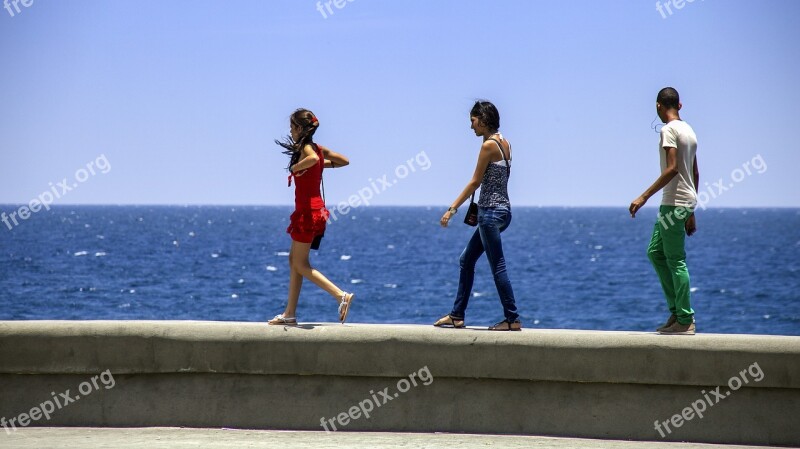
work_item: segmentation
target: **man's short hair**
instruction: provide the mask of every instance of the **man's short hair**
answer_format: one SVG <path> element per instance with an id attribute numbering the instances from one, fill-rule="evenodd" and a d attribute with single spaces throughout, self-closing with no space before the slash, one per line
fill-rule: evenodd
<path id="1" fill-rule="evenodd" d="M 665 87 L 658 92 L 657 98 L 657 102 L 668 109 L 672 108 L 677 109 L 679 105 L 680 101 L 679 95 L 676 89 L 669 87 Z"/>

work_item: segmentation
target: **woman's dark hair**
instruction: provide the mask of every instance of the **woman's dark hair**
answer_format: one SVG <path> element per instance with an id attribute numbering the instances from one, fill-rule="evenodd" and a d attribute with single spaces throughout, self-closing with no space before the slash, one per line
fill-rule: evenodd
<path id="1" fill-rule="evenodd" d="M 300 151 L 305 145 L 313 143 L 313 137 L 319 125 L 319 121 L 313 113 L 307 109 L 299 108 L 290 117 L 290 122 L 296 126 L 300 127 L 301 131 L 297 141 L 295 142 L 291 135 L 285 137 L 283 141 L 275 139 L 275 143 L 284 148 L 283 154 L 289 155 L 290 159 L 289 168 L 299 160 L 301 153 Z"/>
<path id="2" fill-rule="evenodd" d="M 500 127 L 500 118 L 499 113 L 495 105 L 488 101 L 484 100 L 477 100 L 471 110 L 470 116 L 478 118 L 479 121 L 493 132 L 497 132 Z"/>

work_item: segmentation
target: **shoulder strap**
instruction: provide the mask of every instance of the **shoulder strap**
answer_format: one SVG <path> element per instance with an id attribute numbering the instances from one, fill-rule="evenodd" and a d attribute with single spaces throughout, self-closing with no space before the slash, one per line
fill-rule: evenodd
<path id="1" fill-rule="evenodd" d="M 488 139 L 491 140 L 495 142 L 498 146 L 501 152 L 502 157 L 506 164 L 507 172 L 507 176 L 510 177 L 510 164 L 507 158 L 506 157 L 505 152 L 499 140 L 492 138 Z"/>
<path id="2" fill-rule="evenodd" d="M 324 179 L 323 173 L 324 171 L 324 154 L 320 148 L 322 148 L 318 144 L 314 143 L 315 149 L 319 156 L 321 165 L 320 177 L 321 185 L 321 191 L 323 202 L 324 204 L 325 200 Z"/>

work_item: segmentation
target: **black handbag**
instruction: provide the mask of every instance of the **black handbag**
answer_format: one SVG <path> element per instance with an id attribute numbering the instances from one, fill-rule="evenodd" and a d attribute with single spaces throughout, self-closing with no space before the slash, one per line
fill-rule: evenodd
<path id="1" fill-rule="evenodd" d="M 313 250 L 318 250 L 321 244 L 321 241 L 324 236 L 324 230 L 323 233 L 315 236 L 311 244 L 310 249 Z M 324 178 L 321 174 L 321 185 L 323 204 L 325 201 L 324 182 Z M 324 170 L 324 157 L 320 159 Z M 316 143 L 315 146 L 316 148 Z"/>
<path id="2" fill-rule="evenodd" d="M 321 242 L 321 240 L 324 236 L 324 231 L 323 234 L 315 236 L 313 241 L 312 241 L 310 249 L 314 250 L 318 250 L 320 246 Z"/>
<path id="3" fill-rule="evenodd" d="M 464 219 L 464 223 L 470 226 L 477 226 L 478 222 L 478 205 L 474 201 L 475 192 L 474 191 L 471 197 L 469 206 Z M 508 163 L 502 146 L 498 140 L 492 138 L 488 140 L 494 141 L 500 149 L 504 161 L 506 161 L 507 174 L 510 178 L 510 167 Z"/>
<path id="4" fill-rule="evenodd" d="M 478 205 L 474 201 L 474 191 L 470 200 L 470 204 L 465 215 L 464 223 L 470 226 L 477 226 L 478 222 Z"/>

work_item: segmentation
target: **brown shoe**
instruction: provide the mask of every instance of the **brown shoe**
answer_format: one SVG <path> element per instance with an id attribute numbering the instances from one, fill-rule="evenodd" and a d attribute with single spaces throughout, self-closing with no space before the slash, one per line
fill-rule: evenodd
<path id="1" fill-rule="evenodd" d="M 443 327 L 462 328 L 466 325 L 463 319 L 454 318 L 449 314 L 436 321 L 433 325 L 437 327 Z"/>
<path id="2" fill-rule="evenodd" d="M 685 325 L 681 324 L 676 321 L 669 327 L 658 332 L 663 335 L 695 335 L 696 326 L 694 322 Z"/>
<path id="3" fill-rule="evenodd" d="M 670 327 L 676 322 L 677 322 L 677 317 L 675 314 L 671 314 L 666 323 L 656 329 L 657 333 Z"/>
<path id="4" fill-rule="evenodd" d="M 514 322 L 510 322 L 506 320 L 502 320 L 504 321 L 499 322 L 488 328 L 488 330 L 497 331 L 519 331 L 522 329 L 520 320 L 515 320 Z"/>

